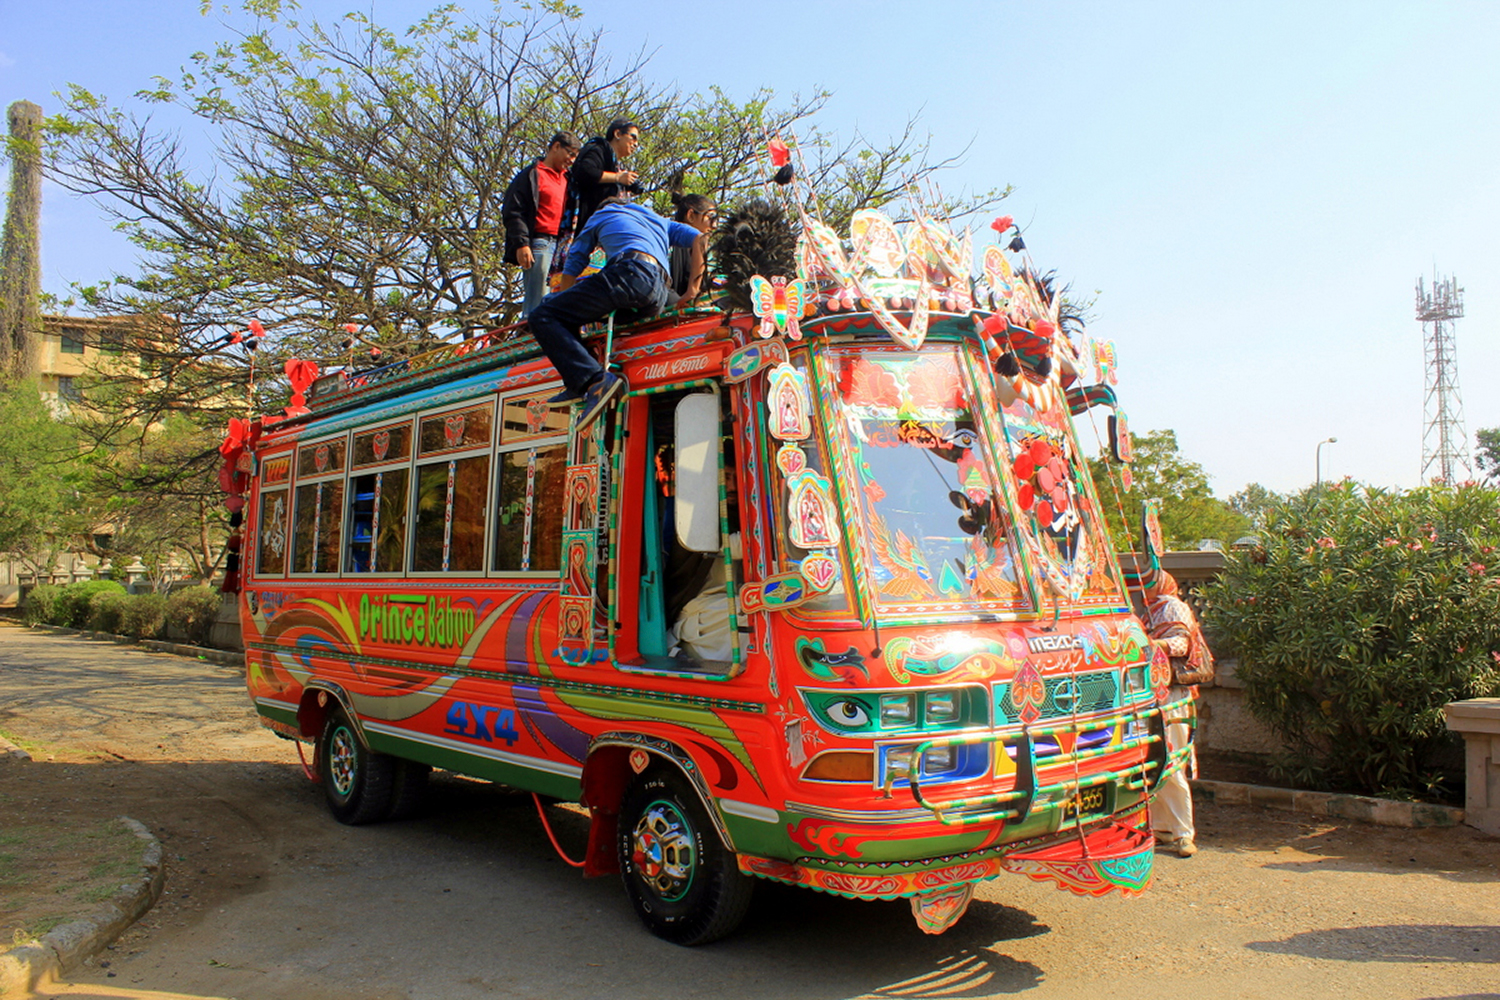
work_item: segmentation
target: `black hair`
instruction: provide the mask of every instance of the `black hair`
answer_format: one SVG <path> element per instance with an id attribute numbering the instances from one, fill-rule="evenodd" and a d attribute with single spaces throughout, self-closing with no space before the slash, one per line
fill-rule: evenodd
<path id="1" fill-rule="evenodd" d="M 672 192 L 670 196 L 672 203 L 675 207 L 674 220 L 678 222 L 685 222 L 689 212 L 703 212 L 712 210 L 717 207 L 713 199 L 705 195 L 692 193 L 686 194 Z"/>
<path id="2" fill-rule="evenodd" d="M 629 131 L 631 129 L 639 129 L 639 125 L 633 121 L 626 119 L 615 119 L 609 125 L 606 131 L 605 136 L 606 140 L 612 140 L 618 134 Z"/>
<path id="3" fill-rule="evenodd" d="M 575 151 L 580 149 L 582 144 L 580 140 L 576 134 L 567 130 L 562 130 L 555 133 L 548 142 L 549 149 L 554 145 L 560 145 L 569 150 Z"/>

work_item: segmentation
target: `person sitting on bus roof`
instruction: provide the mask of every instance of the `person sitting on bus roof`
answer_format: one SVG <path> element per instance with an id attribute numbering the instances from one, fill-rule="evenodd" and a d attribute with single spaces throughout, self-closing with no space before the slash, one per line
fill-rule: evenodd
<path id="1" fill-rule="evenodd" d="M 625 119 L 616 119 L 609 124 L 604 137 L 593 137 L 585 143 L 571 169 L 571 179 L 579 196 L 578 225 L 583 226 L 605 199 L 628 192 L 640 194 L 636 171 L 620 168 L 619 160 L 632 154 L 639 144 L 640 130 L 636 123 Z"/>
<path id="2" fill-rule="evenodd" d="M 513 179 L 504 194 L 502 215 L 505 232 L 504 260 L 521 268 L 523 272 L 523 316 L 528 315 L 543 298 L 560 235 L 571 230 L 578 197 L 571 184 L 568 171 L 579 152 L 580 141 L 571 131 L 559 131 L 550 140 L 544 157 L 522 169 Z"/>
<path id="3" fill-rule="evenodd" d="M 667 220 L 645 206 L 630 203 L 623 195 L 605 201 L 576 236 L 563 267 L 560 291 L 544 299 L 527 320 L 532 334 L 562 378 L 566 390 L 549 400 L 556 403 L 583 398 L 583 411 L 577 426 L 583 428 L 624 388 L 622 379 L 601 366 L 580 338 L 581 327 L 620 310 L 630 310 L 632 321 L 660 313 L 667 300 L 668 276 L 665 265 L 671 245 L 692 247 L 689 295 L 695 295 L 702 279 L 707 235 L 690 226 Z M 599 272 L 577 281 L 596 245 L 602 247 L 608 261 Z"/>
<path id="4" fill-rule="evenodd" d="M 701 194 L 679 194 L 674 192 L 670 197 L 675 208 L 674 220 L 691 226 L 703 233 L 711 233 L 718 217 L 717 205 L 712 198 Z M 692 297 L 685 294 L 692 275 L 691 252 L 688 248 L 673 247 L 670 252 L 669 270 L 672 294 L 668 305 L 674 306 L 680 301 L 687 301 Z"/>

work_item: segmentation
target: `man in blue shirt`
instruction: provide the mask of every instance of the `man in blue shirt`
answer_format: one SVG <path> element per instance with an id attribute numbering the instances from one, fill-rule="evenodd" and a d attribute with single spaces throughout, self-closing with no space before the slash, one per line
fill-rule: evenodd
<path id="1" fill-rule="evenodd" d="M 551 399 L 556 402 L 584 399 L 578 429 L 587 425 L 626 387 L 622 378 L 602 368 L 580 337 L 581 328 L 619 310 L 631 310 L 633 320 L 659 313 L 667 301 L 669 279 L 666 267 L 670 246 L 692 247 L 688 298 L 695 295 L 703 277 L 707 235 L 692 226 L 664 219 L 648 208 L 616 197 L 603 202 L 575 238 L 563 268 L 560 291 L 543 299 L 527 319 L 531 333 L 561 376 L 567 390 Z M 577 282 L 596 244 L 604 249 L 608 261 L 600 271 Z"/>

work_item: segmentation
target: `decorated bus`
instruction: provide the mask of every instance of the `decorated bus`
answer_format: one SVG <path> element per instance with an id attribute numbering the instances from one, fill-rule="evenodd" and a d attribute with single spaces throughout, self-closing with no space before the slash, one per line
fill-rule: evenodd
<path id="1" fill-rule="evenodd" d="M 758 878 L 859 899 L 908 898 L 920 927 L 938 933 L 963 915 L 978 883 L 1012 872 L 1092 896 L 1144 891 L 1153 870 L 1148 798 L 1187 750 L 1168 752 L 1161 719 L 1171 675 L 1132 610 L 1079 434 L 1125 472 L 1129 439 L 1115 406 L 1113 348 L 1062 322 L 1060 295 L 1023 256 L 919 214 L 903 227 L 877 211 L 859 211 L 843 234 L 794 207 L 781 220 L 788 253 L 721 273 L 718 291 L 661 316 L 590 330 L 586 341 L 629 385 L 610 410 L 582 430 L 555 373 L 522 327 L 466 339 L 377 367 L 318 375 L 310 364 L 287 365 L 296 394 L 285 412 L 235 424 L 223 450 L 235 539 L 248 688 L 263 725 L 313 749 L 313 774 L 338 820 L 356 825 L 410 814 L 433 767 L 584 805 L 590 818 L 583 874 L 620 873 L 636 912 L 655 935 L 687 945 L 712 941 L 736 927 Z"/>

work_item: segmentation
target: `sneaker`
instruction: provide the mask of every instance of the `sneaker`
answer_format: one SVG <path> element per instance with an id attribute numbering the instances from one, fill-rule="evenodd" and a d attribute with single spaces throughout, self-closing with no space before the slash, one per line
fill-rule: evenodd
<path id="1" fill-rule="evenodd" d="M 565 387 L 562 391 L 553 396 L 548 398 L 547 403 L 561 403 L 570 402 L 583 398 L 583 393 L 574 391 Z"/>
<path id="2" fill-rule="evenodd" d="M 575 428 L 580 430 L 590 424 L 626 387 L 625 379 L 606 370 L 585 392 L 582 402 L 582 411 Z"/>

